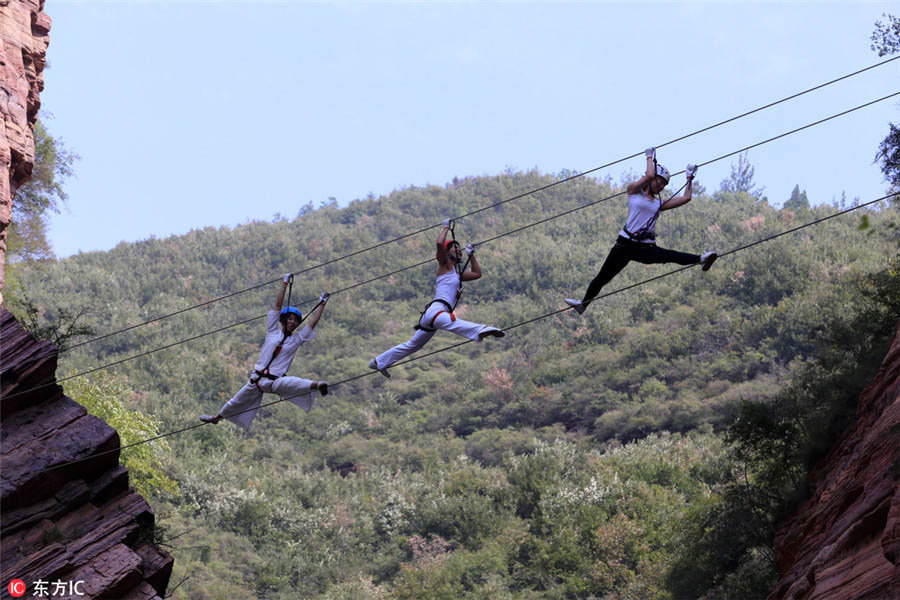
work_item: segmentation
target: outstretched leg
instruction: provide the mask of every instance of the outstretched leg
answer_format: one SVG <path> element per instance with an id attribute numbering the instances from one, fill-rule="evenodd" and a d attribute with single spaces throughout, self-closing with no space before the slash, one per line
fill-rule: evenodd
<path id="1" fill-rule="evenodd" d="M 451 317 L 450 313 L 434 308 L 430 308 L 423 317 L 423 321 L 433 323 L 433 327 L 447 331 L 474 341 L 480 341 L 487 337 L 504 337 L 505 333 L 499 328 L 472 322 L 457 318 L 455 316 Z"/>
<path id="2" fill-rule="evenodd" d="M 590 283 L 585 293 L 583 298 L 580 302 L 573 299 L 566 299 L 567 304 L 573 307 L 579 314 L 583 313 L 589 303 L 598 295 L 602 288 L 612 280 L 617 274 L 623 270 L 630 260 L 628 249 L 622 243 L 617 242 L 611 249 L 600 270 Z"/>
<path id="3" fill-rule="evenodd" d="M 653 244 L 647 244 L 645 248 L 636 249 L 632 254 L 631 259 L 644 264 L 655 264 L 674 263 L 682 265 L 691 265 L 700 263 L 702 258 L 698 255 L 661 248 Z"/>
<path id="4" fill-rule="evenodd" d="M 386 377 L 390 377 L 387 368 L 406 357 L 421 349 L 428 341 L 433 336 L 434 332 L 425 331 L 420 329 L 415 333 L 411 339 L 384 352 L 370 362 L 369 366 L 382 372 Z"/>
<path id="5" fill-rule="evenodd" d="M 257 386 L 248 382 L 227 402 L 223 406 L 216 415 L 201 415 L 200 420 L 206 423 L 217 424 L 223 417 L 248 430 L 261 402 L 263 394 Z"/>
<path id="6" fill-rule="evenodd" d="M 311 410 L 313 403 L 313 390 L 319 389 L 323 382 L 319 382 L 292 376 L 283 376 L 271 383 L 271 392 L 276 394 L 302 408 L 307 412 Z M 327 394 L 327 384 L 325 388 Z"/>

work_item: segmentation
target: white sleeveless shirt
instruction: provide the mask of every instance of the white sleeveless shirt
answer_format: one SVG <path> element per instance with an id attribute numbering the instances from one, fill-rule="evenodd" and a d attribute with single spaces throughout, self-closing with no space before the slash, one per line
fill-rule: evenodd
<path id="1" fill-rule="evenodd" d="M 435 283 L 435 300 L 442 300 L 448 303 L 450 307 L 455 307 L 461 293 L 461 280 L 460 276 L 455 269 L 437 277 Z"/>
<path id="2" fill-rule="evenodd" d="M 662 204 L 662 200 L 647 196 L 641 193 L 628 195 L 628 218 L 624 229 L 618 234 L 628 239 L 633 239 L 626 231 L 636 234 L 643 230 L 655 235 L 655 224 Z M 655 239 L 645 239 L 643 240 L 635 240 L 650 244 L 655 243 Z"/>

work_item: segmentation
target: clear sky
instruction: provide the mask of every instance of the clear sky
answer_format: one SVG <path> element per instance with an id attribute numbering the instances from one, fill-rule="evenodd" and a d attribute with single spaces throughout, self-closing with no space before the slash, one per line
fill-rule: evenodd
<path id="1" fill-rule="evenodd" d="M 302 205 L 336 198 L 339 204 L 409 186 L 444 185 L 455 176 L 494 175 L 508 168 L 552 173 L 588 170 L 882 60 L 869 47 L 874 24 L 884 12 L 900 13 L 895 2 L 622 2 L 317 3 L 305 2 L 104 2 L 47 0 L 45 10 L 53 21 L 42 103 L 48 130 L 81 156 L 68 183 L 69 208 L 51 219 L 50 237 L 59 258 L 82 251 L 107 250 L 121 242 L 181 234 L 205 226 L 231 226 L 280 214 L 293 219 Z M 756 182 L 773 204 L 780 205 L 798 183 L 814 204 L 832 202 L 842 194 L 865 201 L 884 195 L 886 186 L 873 159 L 890 121 L 900 122 L 900 106 L 895 98 L 750 152 Z M 899 61 L 659 151 L 659 160 L 673 172 L 900 90 Z M 701 169 L 697 180 L 712 192 L 730 172 L 730 160 Z M 642 158 L 594 174 L 616 179 L 643 169 Z M 625 207 L 612 204 L 599 209 L 625 213 Z"/>

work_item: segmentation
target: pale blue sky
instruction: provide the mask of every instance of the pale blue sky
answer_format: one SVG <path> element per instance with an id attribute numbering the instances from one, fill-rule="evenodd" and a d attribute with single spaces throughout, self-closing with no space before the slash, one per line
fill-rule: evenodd
<path id="1" fill-rule="evenodd" d="M 69 209 L 52 218 L 50 234 L 57 256 L 111 248 L 120 242 L 180 234 L 203 226 L 231 226 L 280 213 L 293 219 L 301 206 L 335 197 L 341 205 L 371 193 L 378 196 L 404 186 L 443 185 L 455 176 L 494 175 L 506 169 L 587 170 L 882 60 L 869 49 L 871 32 L 884 11 L 898 13 L 897 2 L 698 3 L 508 2 L 501 3 L 103 2 L 47 0 L 45 10 L 53 20 L 42 108 L 52 114 L 47 128 L 81 156 L 69 185 Z M 843 192 L 866 202 L 887 190 L 873 158 L 890 120 L 900 121 L 898 101 L 890 100 L 750 152 L 757 179 L 772 203 L 781 204 L 798 183 L 815 203 L 830 202 Z M 900 61 L 660 151 L 659 161 L 675 171 L 899 90 Z M 731 169 L 728 160 L 701 169 L 697 179 L 712 192 Z M 644 167 L 640 158 L 607 171 L 615 179 Z M 624 212 L 624 206 L 610 204 L 598 209 Z"/>

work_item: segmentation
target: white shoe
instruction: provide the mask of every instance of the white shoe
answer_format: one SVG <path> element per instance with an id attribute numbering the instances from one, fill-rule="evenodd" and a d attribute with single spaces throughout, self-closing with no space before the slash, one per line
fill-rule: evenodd
<path id="1" fill-rule="evenodd" d="M 702 271 L 708 271 L 712 265 L 718 257 L 717 253 L 713 251 L 704 253 L 701 257 Z"/>
<path id="2" fill-rule="evenodd" d="M 495 327 L 490 326 L 479 332 L 479 341 L 483 340 L 486 337 L 496 337 L 501 338 L 505 336 L 505 332 L 500 329 Z"/>
<path id="3" fill-rule="evenodd" d="M 580 315 L 584 313 L 586 307 L 581 301 L 574 299 L 568 298 L 564 301 L 570 306 L 573 307 L 576 312 Z"/>
<path id="4" fill-rule="evenodd" d="M 383 376 L 387 378 L 391 378 L 391 374 L 389 372 L 387 368 L 378 368 L 376 360 L 374 358 L 369 361 L 368 366 L 371 369 L 379 371 Z"/>

